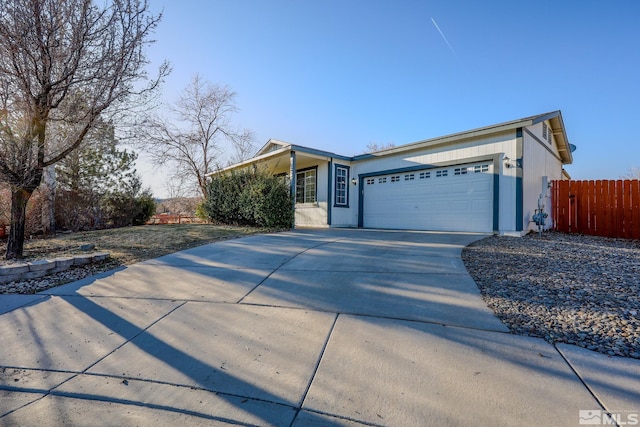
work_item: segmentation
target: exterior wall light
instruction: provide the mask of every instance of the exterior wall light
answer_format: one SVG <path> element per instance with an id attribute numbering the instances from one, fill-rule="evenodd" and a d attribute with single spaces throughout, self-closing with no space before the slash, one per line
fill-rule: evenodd
<path id="1" fill-rule="evenodd" d="M 510 168 L 514 166 L 511 162 L 511 159 L 507 156 L 505 155 L 504 159 L 505 165 L 506 168 Z"/>
<path id="2" fill-rule="evenodd" d="M 355 177 L 351 179 L 351 182 L 354 186 L 357 185 L 357 181 Z"/>

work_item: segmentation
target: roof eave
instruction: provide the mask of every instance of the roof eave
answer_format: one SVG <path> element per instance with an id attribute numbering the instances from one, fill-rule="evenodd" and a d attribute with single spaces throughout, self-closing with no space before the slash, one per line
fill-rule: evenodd
<path id="1" fill-rule="evenodd" d="M 217 170 L 218 171 L 211 172 L 205 175 L 207 177 L 215 175 L 237 169 L 242 168 L 261 161 L 267 160 L 271 158 L 285 153 L 292 150 L 290 145 L 277 150 L 271 151 L 257 156 L 239 163 L 234 164 Z"/>
<path id="2" fill-rule="evenodd" d="M 358 155 L 353 157 L 353 161 L 375 157 L 379 155 L 386 155 L 400 153 L 432 146 L 441 145 L 466 139 L 514 130 L 532 124 L 532 119 L 522 119 L 520 120 L 485 127 L 424 140 L 407 144 L 401 146 L 375 152 Z"/>
<path id="3" fill-rule="evenodd" d="M 573 164 L 573 157 L 571 149 L 571 145 L 569 143 L 561 113 L 558 111 L 556 116 L 549 119 L 549 123 L 551 124 L 551 127 L 563 164 Z"/>
<path id="4" fill-rule="evenodd" d="M 498 124 L 419 141 L 375 152 L 358 155 L 350 157 L 302 146 L 287 143 L 271 139 L 259 150 L 257 156 L 244 162 L 236 164 L 212 173 L 210 175 L 225 171 L 231 170 L 251 164 L 285 152 L 289 150 L 298 151 L 312 156 L 339 159 L 348 162 L 369 159 L 375 157 L 396 154 L 432 146 L 443 145 L 461 140 L 509 131 L 547 121 L 551 124 L 551 128 L 557 144 L 561 159 L 563 164 L 571 164 L 573 159 L 561 113 L 558 109 L 552 112 L 524 118 Z M 282 145 L 280 149 L 264 152 L 271 144 Z"/>

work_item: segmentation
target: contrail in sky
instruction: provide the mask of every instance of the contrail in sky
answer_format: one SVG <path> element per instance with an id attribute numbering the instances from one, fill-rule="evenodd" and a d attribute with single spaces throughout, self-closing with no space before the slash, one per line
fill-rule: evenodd
<path id="1" fill-rule="evenodd" d="M 438 31 L 445 42 L 456 58 L 456 59 L 460 60 L 459 59 L 455 51 L 440 28 L 432 16 L 431 19 L 431 20 L 435 27 Z"/>

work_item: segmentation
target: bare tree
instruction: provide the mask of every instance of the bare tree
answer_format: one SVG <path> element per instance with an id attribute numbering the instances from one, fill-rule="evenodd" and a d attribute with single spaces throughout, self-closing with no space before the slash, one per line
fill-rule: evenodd
<path id="1" fill-rule="evenodd" d="M 631 167 L 626 175 L 623 176 L 623 179 L 640 179 L 640 168 L 638 167 Z"/>
<path id="2" fill-rule="evenodd" d="M 151 42 L 149 37 L 159 23 L 161 16 L 150 14 L 147 0 L 106 0 L 100 7 L 91 0 L 3 0 L 0 4 L 0 180 L 9 184 L 11 189 L 11 225 L 6 254 L 7 259 L 23 257 L 25 213 L 28 200 L 41 182 L 44 168 L 61 160 L 78 147 L 100 119 L 126 108 L 133 95 L 149 95 L 168 71 L 168 66 L 163 64 L 157 77 L 150 80 L 144 68 L 149 64 L 143 49 Z M 138 86 L 142 80 L 146 85 Z"/>
<path id="3" fill-rule="evenodd" d="M 371 141 L 373 142 L 368 143 L 364 152 L 365 153 L 370 153 L 389 149 L 396 147 L 394 142 L 390 142 L 386 144 L 378 144 L 377 142 Z"/>
<path id="4" fill-rule="evenodd" d="M 188 182 L 206 198 L 206 174 L 229 164 L 230 162 L 248 158 L 248 153 L 253 150 L 253 134 L 247 130 L 235 130 L 231 124 L 230 119 L 237 110 L 235 103 L 236 94 L 227 87 L 223 87 L 209 83 L 196 75 L 175 103 L 168 108 L 171 118 L 165 118 L 158 115 L 150 115 L 139 129 L 140 141 L 155 165 L 169 167 L 173 171 L 171 178 L 174 182 Z"/>

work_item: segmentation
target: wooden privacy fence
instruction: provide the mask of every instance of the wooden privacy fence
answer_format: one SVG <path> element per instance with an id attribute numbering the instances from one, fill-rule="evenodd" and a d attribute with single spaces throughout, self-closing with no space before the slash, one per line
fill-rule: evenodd
<path id="1" fill-rule="evenodd" d="M 554 229 L 563 232 L 622 238 L 640 239 L 640 180 L 613 180 L 581 181 L 564 180 L 552 182 L 552 215 L 554 222 Z"/>
<path id="2" fill-rule="evenodd" d="M 151 217 L 147 222 L 147 224 L 184 224 L 203 223 L 206 222 L 194 216 L 186 215 L 162 214 L 156 214 Z"/>

